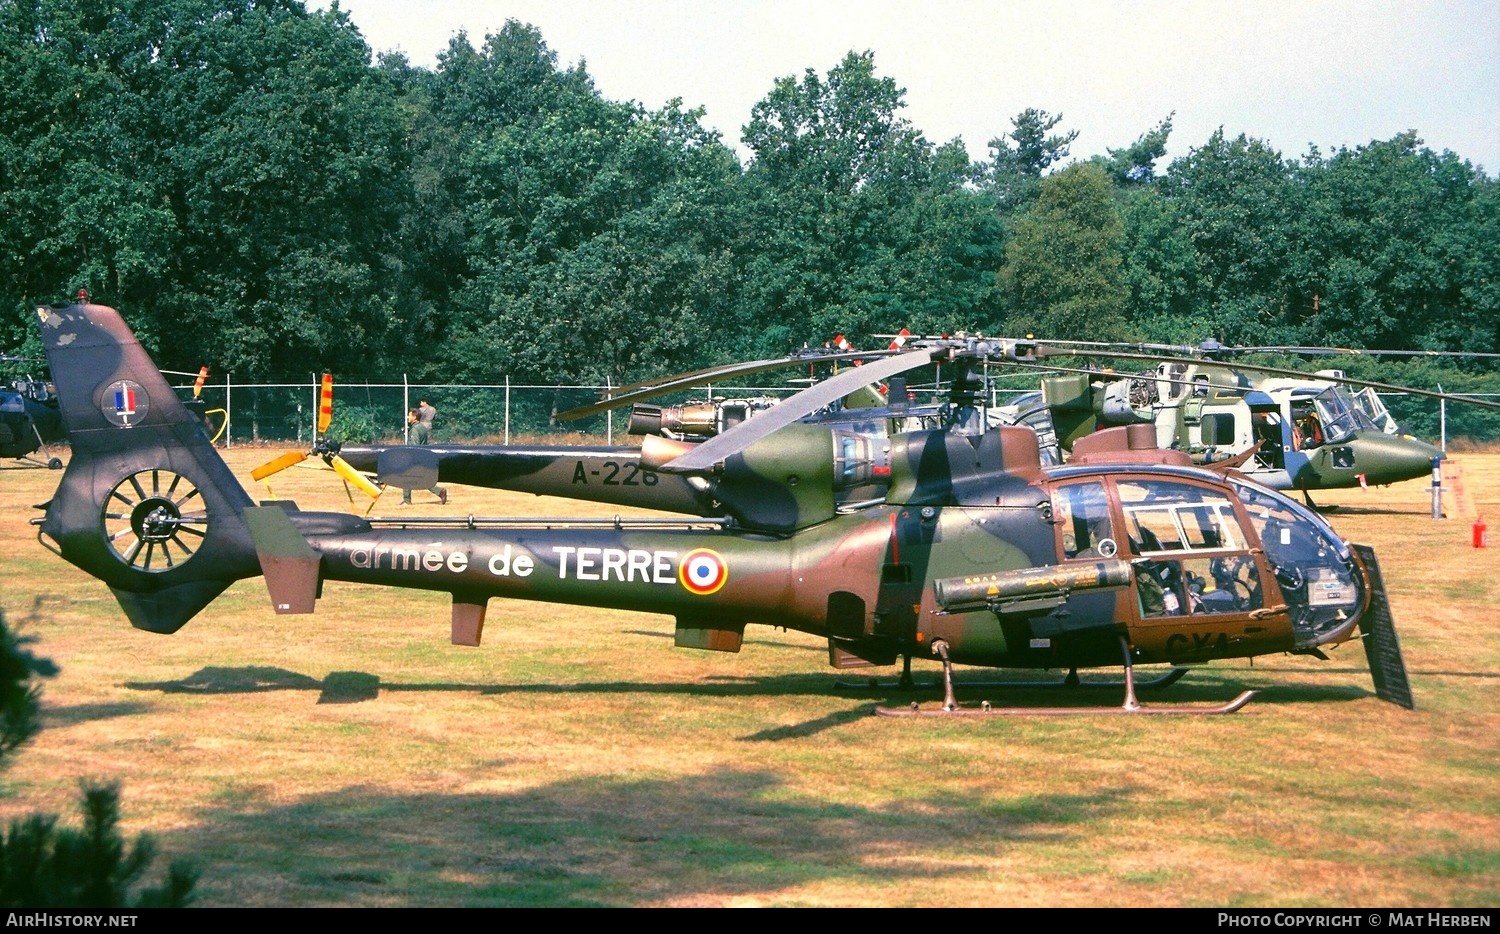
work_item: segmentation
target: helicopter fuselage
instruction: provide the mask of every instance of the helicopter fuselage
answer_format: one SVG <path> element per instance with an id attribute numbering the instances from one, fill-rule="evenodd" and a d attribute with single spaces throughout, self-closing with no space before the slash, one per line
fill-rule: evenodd
<path id="1" fill-rule="evenodd" d="M 880 504 L 839 515 L 788 536 L 719 529 L 663 528 L 657 519 L 606 527 L 399 528 L 386 521 L 261 507 L 287 516 L 311 550 L 318 585 L 325 580 L 442 591 L 454 595 L 454 641 L 478 644 L 485 602 L 492 597 L 637 610 L 674 616 L 679 646 L 738 651 L 746 625 L 761 624 L 828 637 L 831 663 L 841 667 L 891 663 L 900 655 L 925 657 L 942 640 L 956 663 L 1023 668 L 1082 667 L 1119 664 L 1119 637 L 1127 635 L 1139 662 L 1184 662 L 1292 651 L 1346 638 L 1366 600 L 1363 582 L 1346 549 L 1283 497 L 1246 486 L 1237 495 L 1211 474 L 1184 468 L 1114 469 L 1063 468 L 965 505 Z M 1274 511 L 1278 538 L 1266 548 L 1259 540 Z M 263 558 L 274 601 L 281 582 Z"/>
<path id="2" fill-rule="evenodd" d="M 1136 449 L 1084 465 L 1043 468 L 1034 430 L 1012 424 L 969 433 L 961 425 L 873 435 L 836 425 L 791 421 L 738 446 L 698 446 L 661 464 L 663 473 L 700 478 L 726 509 L 715 517 L 561 520 L 491 517 L 369 518 L 342 513 L 304 511 L 285 501 L 256 506 L 114 310 L 79 304 L 37 309 L 75 455 L 38 524 L 41 543 L 109 585 L 133 625 L 160 633 L 176 632 L 236 580 L 262 575 L 277 613 L 311 612 L 327 581 L 444 592 L 452 598 L 451 641 L 478 645 L 491 598 L 635 610 L 673 616 L 678 646 L 738 652 L 748 625 L 783 627 L 826 638 L 830 664 L 843 669 L 921 657 L 962 664 L 1039 669 L 1191 662 L 1317 649 L 1349 639 L 1379 591 L 1368 568 L 1320 516 L 1254 483 L 1176 462 L 1171 451 L 1152 461 Z M 842 501 L 837 494 L 867 487 L 880 495 Z M 855 374 L 822 385 L 839 393 L 863 375 Z M 1097 440 L 1130 445 L 1130 428 Z"/>

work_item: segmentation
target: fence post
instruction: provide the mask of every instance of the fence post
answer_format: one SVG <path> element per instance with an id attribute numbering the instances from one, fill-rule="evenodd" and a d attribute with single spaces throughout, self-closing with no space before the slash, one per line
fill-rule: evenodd
<path id="1" fill-rule="evenodd" d="M 409 402 L 409 389 L 408 374 L 403 373 L 403 404 L 401 414 L 401 420 L 403 436 L 403 443 L 410 444 L 410 427 L 407 414 L 411 409 Z"/>
<path id="2" fill-rule="evenodd" d="M 225 445 L 226 449 L 232 446 L 232 374 L 226 372 L 225 379 L 226 396 L 225 411 Z"/>
<path id="3" fill-rule="evenodd" d="M 613 442 L 613 414 L 614 408 L 606 409 L 606 444 L 612 446 Z M 605 390 L 606 388 L 605 396 L 608 397 L 612 395 L 612 379 L 607 376 Z"/>
<path id="4" fill-rule="evenodd" d="M 511 392 L 510 377 L 506 374 L 505 381 L 504 404 L 503 431 L 504 443 L 507 447 L 510 443 L 510 422 Z"/>

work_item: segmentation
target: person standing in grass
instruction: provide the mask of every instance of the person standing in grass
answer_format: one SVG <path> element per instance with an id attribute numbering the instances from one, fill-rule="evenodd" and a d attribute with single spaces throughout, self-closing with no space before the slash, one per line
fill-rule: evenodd
<path id="1" fill-rule="evenodd" d="M 407 418 L 410 444 L 430 445 L 436 410 L 426 398 L 421 398 L 417 408 L 409 410 Z M 435 484 L 429 491 L 439 498 L 440 504 L 446 505 L 448 500 L 447 489 Z M 403 505 L 411 505 L 411 489 L 403 489 Z"/>

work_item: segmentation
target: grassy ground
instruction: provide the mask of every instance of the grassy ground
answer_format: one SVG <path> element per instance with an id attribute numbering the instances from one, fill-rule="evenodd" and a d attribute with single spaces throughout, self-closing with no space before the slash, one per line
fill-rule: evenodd
<path id="1" fill-rule="evenodd" d="M 673 649 L 670 618 L 494 601 L 481 649 L 450 647 L 444 596 L 330 584 L 315 616 L 274 616 L 260 580 L 240 582 L 174 637 L 131 630 L 106 588 L 40 548 L 27 521 L 58 481 L 56 472 L 19 469 L 0 472 L 0 606 L 63 670 L 45 688 L 45 731 L 1 773 L 0 820 L 39 810 L 70 812 L 80 778 L 122 780 L 126 832 L 153 832 L 167 858 L 189 858 L 201 869 L 200 904 L 211 906 L 1237 906 L 1482 907 L 1500 904 L 1500 626 L 1500 547 L 1472 549 L 1469 517 L 1432 520 L 1427 483 L 1324 495 L 1340 533 L 1378 548 L 1419 709 L 1411 712 L 1375 699 L 1362 650 L 1346 646 L 1328 661 L 1280 656 L 1201 668 L 1169 691 L 1171 701 L 1222 701 L 1248 686 L 1263 694 L 1240 714 L 1214 718 L 887 719 L 870 716 L 873 705 L 905 696 L 841 690 L 817 640 L 757 627 L 738 656 Z M 598 512 L 597 508 L 460 488 L 446 508 L 418 493 L 414 514 Z M 281 476 L 273 492 L 308 507 L 348 505 L 331 473 L 298 469 Z M 1477 510 L 1500 521 L 1500 453 L 1459 455 Z M 243 479 L 268 452 L 235 450 L 230 462 Z"/>

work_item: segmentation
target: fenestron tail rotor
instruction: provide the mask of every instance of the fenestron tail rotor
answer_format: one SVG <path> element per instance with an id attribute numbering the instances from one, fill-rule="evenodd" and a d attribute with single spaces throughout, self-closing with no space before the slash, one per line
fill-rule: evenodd
<path id="1" fill-rule="evenodd" d="M 138 471 L 119 482 L 109 493 L 103 512 L 104 533 L 111 552 L 122 562 L 132 568 L 150 573 L 169 571 L 190 559 L 199 548 L 206 533 L 207 518 L 200 491 L 193 483 L 175 472 L 159 469 Z"/>
<path id="2" fill-rule="evenodd" d="M 382 494 L 382 488 L 339 456 L 340 443 L 324 437 L 306 451 L 289 451 L 252 470 L 251 475 L 254 480 L 263 481 L 314 456 L 318 457 L 345 481 L 346 486 L 353 486 L 374 500 Z M 331 424 L 332 414 L 333 383 L 331 374 L 324 374 L 321 383 L 317 429 L 320 436 L 326 433 Z"/>

